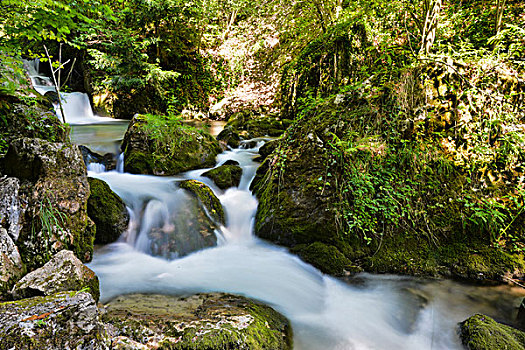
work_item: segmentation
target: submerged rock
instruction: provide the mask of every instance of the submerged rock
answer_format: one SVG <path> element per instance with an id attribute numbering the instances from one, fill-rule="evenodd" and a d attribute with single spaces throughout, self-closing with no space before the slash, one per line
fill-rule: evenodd
<path id="1" fill-rule="evenodd" d="M 223 190 L 232 187 L 238 187 L 242 176 L 242 168 L 236 165 L 221 165 L 202 174 L 204 176 L 212 179 L 217 186 L 218 187 Z"/>
<path id="2" fill-rule="evenodd" d="M 0 300 L 6 297 L 8 291 L 12 286 L 23 274 L 24 270 L 23 263 L 17 248 L 12 239 L 8 234 L 6 230 L 0 227 Z"/>
<path id="3" fill-rule="evenodd" d="M 196 196 L 206 209 L 209 214 L 215 222 L 225 224 L 225 216 L 224 211 L 219 199 L 215 195 L 211 189 L 203 183 L 195 180 L 187 180 L 180 183 L 180 187 L 189 191 L 195 196 Z"/>
<path id="4" fill-rule="evenodd" d="M 4 158 L 0 160 L 0 170 L 8 176 L 18 178 L 20 185 L 18 192 L 18 201 L 25 210 L 20 220 L 21 224 L 19 232 L 18 247 L 23 260 L 29 270 L 39 267 L 48 261 L 53 254 L 63 249 L 71 249 L 82 261 L 90 261 L 92 256 L 94 235 L 94 224 L 87 216 L 87 202 L 89 195 L 89 188 L 86 169 L 80 152 L 77 146 L 66 143 L 53 143 L 39 139 L 20 138 L 11 142 L 7 153 Z"/>
<path id="5" fill-rule="evenodd" d="M 94 299 L 89 293 L 63 292 L 48 296 L 42 296 L 11 302 L 0 303 L 0 349 L 39 349 L 54 350 L 83 349 L 96 350 L 109 349 L 110 342 L 104 325 L 100 320 L 99 313 Z"/>
<path id="6" fill-rule="evenodd" d="M 124 153 L 124 171 L 137 174 L 172 175 L 189 170 L 213 166 L 215 162 L 215 158 L 221 151 L 219 144 L 208 132 L 184 125 L 182 122 L 164 117 L 152 117 L 136 115 L 131 122 L 125 135 L 122 146 Z M 167 118 L 162 128 L 153 126 L 154 121 L 147 118 Z"/>
<path id="7" fill-rule="evenodd" d="M 113 347 L 119 349 L 129 349 L 154 348 L 160 344 L 165 348 L 174 349 L 206 349 L 210 350 L 237 349 L 255 350 L 270 349 L 275 350 L 292 348 L 292 332 L 289 322 L 281 315 L 269 307 L 243 297 L 225 294 L 215 293 L 211 294 L 199 294 L 188 297 L 137 294 L 118 297 L 106 305 L 105 322 L 111 324 Z"/>
<path id="8" fill-rule="evenodd" d="M 58 292 L 69 291 L 77 291 L 88 287 L 88 292 L 92 294 L 96 301 L 100 296 L 98 279 L 94 272 L 83 264 L 71 251 L 63 250 L 58 253 L 47 263 L 42 267 L 31 272 L 18 281 L 14 287 L 11 293 L 15 299 L 19 299 L 36 296 L 49 296 Z"/>
<path id="9" fill-rule="evenodd" d="M 107 183 L 99 179 L 88 177 L 90 188 L 90 194 L 87 205 L 88 216 L 96 223 L 96 230 L 95 243 L 104 244 L 115 242 L 126 229 L 127 229 L 130 217 L 125 204 L 122 200 L 116 193 L 112 191 Z"/>
<path id="10" fill-rule="evenodd" d="M 460 336 L 465 347 L 470 350 L 490 350 L 497 349 L 520 350 L 525 349 L 525 333 L 512 327 L 499 323 L 487 316 L 480 314 L 476 314 L 460 324 Z"/>

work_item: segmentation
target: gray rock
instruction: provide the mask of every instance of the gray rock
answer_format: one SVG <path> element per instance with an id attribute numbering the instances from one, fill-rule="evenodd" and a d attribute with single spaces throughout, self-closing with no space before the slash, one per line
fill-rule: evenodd
<path id="1" fill-rule="evenodd" d="M 55 255 L 50 261 L 40 268 L 29 273 L 16 283 L 11 293 L 14 299 L 19 299 L 42 295 L 48 296 L 59 292 L 72 290 L 77 291 L 88 286 L 90 292 L 97 301 L 99 297 L 99 284 L 98 279 L 94 272 L 83 264 L 71 251 L 66 250 L 62 250 Z"/>
<path id="2" fill-rule="evenodd" d="M 162 344 L 165 349 L 206 349 L 210 350 L 229 349 L 262 349 L 283 350 L 292 348 L 292 336 L 290 324 L 284 317 L 269 307 L 240 296 L 219 293 L 199 294 L 187 297 L 139 294 L 120 296 L 106 305 L 107 312 L 103 320 L 112 325 L 109 329 L 113 342 L 113 349 L 146 349 L 156 348 L 156 344 Z"/>
<path id="3" fill-rule="evenodd" d="M 21 205 L 19 198 L 20 181 L 16 178 L 2 177 L 4 178 L 0 178 L 0 227 L 4 227 L 15 243 L 18 238 L 20 230 L 20 221 L 24 214 L 24 210 Z"/>
<path id="4" fill-rule="evenodd" d="M 109 349 L 110 341 L 104 325 L 100 320 L 100 315 L 93 297 L 88 293 L 62 292 L 51 296 L 37 297 L 12 302 L 0 303 L 0 349 L 32 349 L 61 350 L 80 349 L 98 350 Z"/>
<path id="5" fill-rule="evenodd" d="M 18 249 L 5 229 L 0 228 L 0 300 L 2 299 L 2 295 L 5 295 L 10 288 L 23 274 L 23 264 Z"/>
<path id="6" fill-rule="evenodd" d="M 79 150 L 77 146 L 67 143 L 53 143 L 40 139 L 21 138 L 12 141 L 4 158 L 0 159 L 0 170 L 8 176 L 16 177 L 20 183 L 18 191 L 18 200 L 25 209 L 23 216 L 19 221 L 20 227 L 17 243 L 23 260 L 30 271 L 44 264 L 57 252 L 63 249 L 71 249 L 82 261 L 91 261 L 95 231 L 94 224 L 87 216 L 87 201 L 90 194 L 86 168 Z M 14 188 L 15 181 L 9 186 Z"/>

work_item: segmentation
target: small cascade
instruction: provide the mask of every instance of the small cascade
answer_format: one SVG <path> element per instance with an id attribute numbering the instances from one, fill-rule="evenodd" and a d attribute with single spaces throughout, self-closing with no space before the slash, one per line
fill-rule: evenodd
<path id="1" fill-rule="evenodd" d="M 124 153 L 120 153 L 117 159 L 116 171 L 119 173 L 124 173 Z"/>
<path id="2" fill-rule="evenodd" d="M 106 171 L 106 169 L 105 165 L 98 163 L 89 163 L 87 166 L 87 170 L 91 172 L 98 173 L 102 173 Z"/>
<path id="3" fill-rule="evenodd" d="M 60 95 L 62 100 L 62 105 L 64 112 L 66 122 L 73 125 L 107 123 L 114 122 L 117 120 L 116 119 L 97 116 L 93 112 L 89 98 L 87 94 L 79 92 L 66 93 L 62 92 Z M 42 95 L 45 95 L 50 92 L 56 92 L 56 89 L 50 77 L 39 74 L 39 67 L 40 63 L 38 59 L 30 61 L 24 60 L 24 65 L 31 79 L 32 84 L 35 90 Z M 54 107 L 58 117 L 62 121 L 62 115 L 59 104 L 55 102 Z"/>

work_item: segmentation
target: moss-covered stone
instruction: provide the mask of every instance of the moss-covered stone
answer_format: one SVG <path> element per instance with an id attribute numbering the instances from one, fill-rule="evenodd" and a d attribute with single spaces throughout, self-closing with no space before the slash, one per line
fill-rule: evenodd
<path id="1" fill-rule="evenodd" d="M 24 203 L 22 216 L 19 221 L 20 231 L 17 243 L 21 256 L 29 271 L 39 267 L 46 263 L 55 253 L 63 249 L 70 249 L 84 262 L 91 260 L 93 251 L 93 243 L 95 235 L 95 228 L 93 223 L 87 215 L 87 201 L 90 194 L 86 168 L 78 147 L 67 143 L 53 143 L 38 139 L 21 138 L 11 142 L 6 156 L 0 160 L 0 168 L 3 173 L 9 176 L 16 177 L 20 180 L 20 188 L 18 194 L 20 203 Z"/>
<path id="2" fill-rule="evenodd" d="M 139 174 L 174 175 L 184 171 L 213 166 L 215 162 L 215 158 L 221 151 L 219 144 L 209 133 L 183 124 L 180 120 L 169 117 L 146 115 L 136 115 L 131 122 L 124 137 L 122 148 L 124 152 L 124 171 Z"/>
<path id="3" fill-rule="evenodd" d="M 308 245 L 302 244 L 294 246 L 291 250 L 291 252 L 298 255 L 301 259 L 317 268 L 323 272 L 326 273 L 337 276 L 343 275 L 345 271 L 351 269 L 351 261 L 335 247 L 320 242 L 316 242 Z"/>
<path id="4" fill-rule="evenodd" d="M 463 343 L 468 350 L 486 350 L 499 349 L 520 350 L 525 349 L 525 333 L 509 326 L 497 322 L 486 315 L 476 314 L 460 324 L 460 335 Z"/>
<path id="5" fill-rule="evenodd" d="M 194 350 L 201 349 L 231 349 L 276 350 L 292 348 L 292 338 L 291 327 L 285 318 L 269 307 L 242 297 L 217 293 L 215 294 L 199 294 L 188 297 L 179 297 L 155 295 L 129 295 L 119 297 L 107 304 L 105 320 L 115 327 L 119 342 L 122 342 L 124 337 L 147 346 L 153 341 L 157 341 L 162 349 Z"/>
<path id="6" fill-rule="evenodd" d="M 199 200 L 204 206 L 209 214 L 216 222 L 225 224 L 225 216 L 224 211 L 219 199 L 215 195 L 211 189 L 203 183 L 195 180 L 187 180 L 180 183 L 180 187 L 189 191 L 195 196 L 199 199 Z"/>
<path id="7" fill-rule="evenodd" d="M 218 167 L 201 174 L 204 176 L 212 179 L 217 186 L 218 187 L 223 190 L 232 187 L 237 187 L 240 183 L 242 175 L 242 170 L 239 166 L 233 165 L 222 165 Z"/>
<path id="8" fill-rule="evenodd" d="M 95 243 L 102 244 L 107 244 L 116 241 L 127 228 L 129 221 L 129 215 L 125 204 L 119 196 L 111 190 L 108 184 L 101 180 L 89 177 L 88 179 L 90 187 L 90 194 L 87 205 L 88 216 L 96 223 L 96 230 Z"/>
<path id="9" fill-rule="evenodd" d="M 104 325 L 100 321 L 99 314 L 96 303 L 89 293 L 71 291 L 59 293 L 50 296 L 30 298 L 12 302 L 0 303 L 0 348 L 5 349 L 86 349 L 103 350 L 109 347 L 110 341 Z"/>

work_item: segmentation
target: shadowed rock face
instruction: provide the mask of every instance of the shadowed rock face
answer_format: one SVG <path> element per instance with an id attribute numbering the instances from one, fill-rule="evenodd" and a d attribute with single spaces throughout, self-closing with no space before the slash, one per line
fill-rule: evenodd
<path id="1" fill-rule="evenodd" d="M 63 292 L 48 296 L 41 296 L 12 302 L 0 303 L 0 349 L 46 349 L 53 350 L 76 349 L 87 349 L 100 350 L 109 348 L 110 341 L 107 335 L 104 324 L 100 321 L 99 312 L 91 293 Z"/>
<path id="2" fill-rule="evenodd" d="M 8 226 L 12 236 L 18 231 L 17 244 L 24 262 L 30 271 L 39 267 L 50 259 L 53 254 L 63 249 L 70 249 L 83 261 L 90 261 L 92 257 L 94 235 L 95 231 L 93 223 L 87 216 L 87 200 L 90 195 L 86 169 L 80 152 L 77 146 L 67 143 L 53 143 L 39 139 L 20 138 L 11 142 L 7 154 L 0 161 L 0 169 L 4 175 L 17 179 L 11 180 L 7 196 L 12 203 L 19 204 L 18 217 L 14 215 L 9 216 L 11 222 L 18 222 L 18 227 L 12 232 L 13 223 Z"/>
<path id="3" fill-rule="evenodd" d="M 92 295 L 97 301 L 100 295 L 98 279 L 94 272 L 83 264 L 71 251 L 62 250 L 53 257 L 50 261 L 40 268 L 29 273 L 16 283 L 11 293 L 14 299 L 20 299 L 35 296 L 48 296 L 59 292 L 75 290 L 80 290 L 87 287 Z"/>
<path id="4" fill-rule="evenodd" d="M 20 231 L 20 222 L 25 210 L 21 205 L 19 198 L 20 182 L 17 178 L 12 178 L 4 177 L 0 179 L 0 227 L 4 227 L 13 241 L 17 241 Z"/>
<path id="5" fill-rule="evenodd" d="M 133 345 L 133 348 L 152 348 L 155 343 L 162 343 L 168 349 L 276 349 L 292 349 L 292 338 L 290 325 L 284 317 L 269 307 L 239 296 L 217 293 L 212 294 L 199 294 L 188 297 L 134 294 L 118 297 L 106 305 L 107 313 L 103 319 L 112 325 L 113 346 L 120 349 L 124 344 Z"/>
<path id="6" fill-rule="evenodd" d="M 108 184 L 101 180 L 93 178 L 88 178 L 90 186 L 90 196 L 88 200 L 87 207 L 89 217 L 96 223 L 96 232 L 95 243 L 100 244 L 106 244 L 114 242 L 118 239 L 123 232 L 127 229 L 130 217 L 125 204 L 119 196 L 111 190 Z"/>

